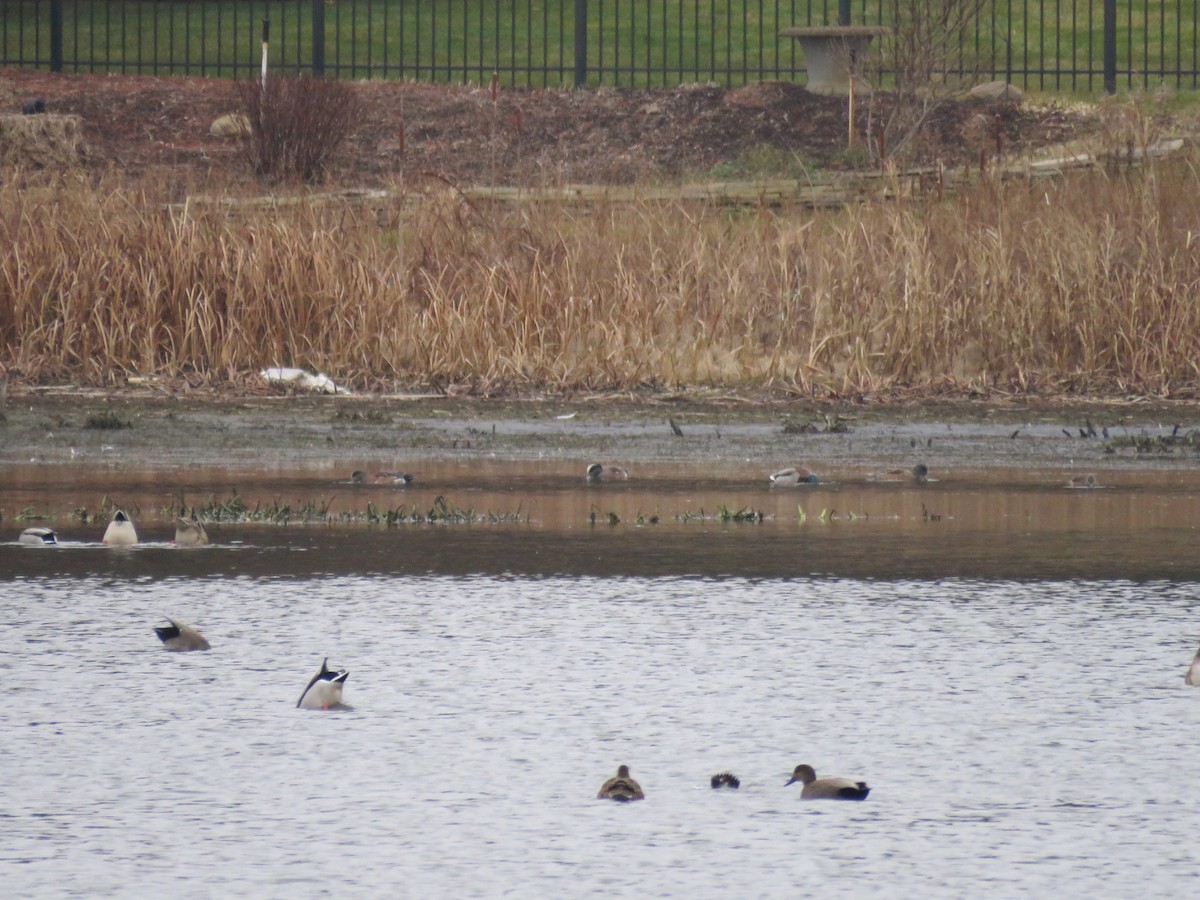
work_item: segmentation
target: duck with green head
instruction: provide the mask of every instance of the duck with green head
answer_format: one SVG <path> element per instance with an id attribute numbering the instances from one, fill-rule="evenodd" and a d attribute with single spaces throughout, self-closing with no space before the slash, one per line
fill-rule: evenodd
<path id="1" fill-rule="evenodd" d="M 18 543 L 24 545 L 35 546 L 54 545 L 58 543 L 56 533 L 53 529 L 46 527 L 35 526 L 23 530 L 18 539 Z"/>
<path id="2" fill-rule="evenodd" d="M 801 466 L 796 466 L 781 470 L 770 475 L 769 480 L 772 486 L 788 486 L 788 487 L 820 483 L 820 478 L 808 468 Z"/>

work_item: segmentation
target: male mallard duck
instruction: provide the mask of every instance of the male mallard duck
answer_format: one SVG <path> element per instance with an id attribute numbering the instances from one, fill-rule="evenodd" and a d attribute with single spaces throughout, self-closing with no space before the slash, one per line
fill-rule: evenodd
<path id="1" fill-rule="evenodd" d="M 175 545 L 180 546 L 201 546 L 209 544 L 209 539 L 205 529 L 194 513 L 190 518 L 178 517 L 176 522 Z"/>
<path id="2" fill-rule="evenodd" d="M 611 466 L 605 469 L 600 463 L 593 463 L 588 466 L 586 472 L 586 480 L 590 483 L 598 483 L 603 481 L 618 480 L 625 480 L 629 477 L 627 470 L 619 467 Z"/>
<path id="3" fill-rule="evenodd" d="M 624 802 L 644 799 L 644 794 L 640 786 L 631 776 L 627 765 L 620 765 L 616 776 L 605 781 L 597 795 L 597 799 L 609 799 Z"/>
<path id="4" fill-rule="evenodd" d="M 154 630 L 166 649 L 170 651 L 202 651 L 210 649 L 210 645 L 201 633 L 189 625 L 177 622 L 168 617 L 169 626 L 156 626 Z"/>
<path id="5" fill-rule="evenodd" d="M 341 707 L 343 703 L 343 689 L 349 673 L 345 669 L 331 670 L 327 667 L 327 657 L 323 662 L 320 670 L 312 677 L 297 703 L 297 708 L 314 709 L 328 709 Z"/>
<path id="6" fill-rule="evenodd" d="M 820 483 L 819 477 L 806 467 L 790 467 L 771 474 L 769 478 L 771 484 L 781 486 L 797 486 L 803 484 L 816 484 Z"/>
<path id="7" fill-rule="evenodd" d="M 1066 486 L 1069 488 L 1082 489 L 1094 488 L 1098 486 L 1094 474 L 1083 474 L 1081 475 L 1075 475 L 1070 478 Z"/>
<path id="8" fill-rule="evenodd" d="M 133 523 L 122 510 L 117 510 L 106 529 L 103 538 L 103 543 L 109 545 L 134 545 L 138 543 L 138 537 Z"/>
<path id="9" fill-rule="evenodd" d="M 715 774 L 710 778 L 711 788 L 716 789 L 727 788 L 735 790 L 740 787 L 740 780 L 733 774 L 729 772 Z"/>
<path id="10" fill-rule="evenodd" d="M 1200 650 L 1198 650 L 1184 676 L 1185 684 L 1192 686 L 1200 686 Z"/>
<path id="11" fill-rule="evenodd" d="M 56 533 L 53 529 L 45 527 L 32 527 L 24 529 L 17 540 L 19 544 L 35 546 L 46 545 L 53 545 L 58 543 Z"/>
<path id="12" fill-rule="evenodd" d="M 800 780 L 804 786 L 801 793 L 801 799 L 865 800 L 871 790 L 866 783 L 838 777 L 817 779 L 815 771 L 810 765 L 802 764 L 795 767 L 791 778 L 787 781 L 786 786 Z"/>

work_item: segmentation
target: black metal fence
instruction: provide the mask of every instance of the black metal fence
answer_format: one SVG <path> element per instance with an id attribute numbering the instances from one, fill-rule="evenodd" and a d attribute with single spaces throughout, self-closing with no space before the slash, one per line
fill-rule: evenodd
<path id="1" fill-rule="evenodd" d="M 793 41 L 778 38 L 779 29 L 795 25 L 890 24 L 888 11 L 904 0 L 559 0 L 215 0 L 1 0 L 0 5 L 0 65 L 48 68 L 54 71 L 237 76 L 260 68 L 263 22 L 270 21 L 268 50 L 272 67 L 358 78 L 377 77 L 440 81 L 486 81 L 497 71 L 505 84 L 536 86 L 649 86 L 709 80 L 730 85 L 769 79 L 794 80 L 804 72 L 803 57 Z M 1026 88 L 1057 91 L 1200 86 L 1200 27 L 1196 0 L 1005 0 L 983 0 L 982 12 L 963 41 L 964 55 L 976 77 L 1006 80 Z"/>

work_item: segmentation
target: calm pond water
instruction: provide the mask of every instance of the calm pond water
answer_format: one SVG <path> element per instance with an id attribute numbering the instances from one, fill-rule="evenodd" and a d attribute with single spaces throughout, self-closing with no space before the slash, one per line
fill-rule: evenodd
<path id="1" fill-rule="evenodd" d="M 100 529 L 56 521 L 67 542 L 55 549 L 0 545 L 1 646 L 7 667 L 0 736 L 9 751 L 0 870 L 6 896 L 678 896 L 1013 896 L 1062 890 L 1097 896 L 1177 896 L 1200 871 L 1195 800 L 1200 773 L 1192 738 L 1200 716 L 1200 692 L 1181 681 L 1200 636 L 1200 568 L 1193 548 L 1200 519 L 1194 485 L 1179 473 L 1106 476 L 1104 490 L 1063 490 L 1061 473 L 969 473 L 925 487 L 844 482 L 809 492 L 771 492 L 753 480 L 665 470 L 651 485 L 586 490 L 567 473 L 511 471 L 504 485 L 475 490 L 478 510 L 532 509 L 530 521 L 472 525 L 324 526 L 216 525 L 211 548 L 176 550 L 157 505 L 169 504 L 169 476 L 133 472 L 118 490 L 141 507 L 144 544 L 124 551 L 97 545 Z M 8 541 L 20 530 L 10 510 L 98 505 L 99 492 L 71 477 L 30 479 L 10 467 L 0 480 Z M 872 784 L 863 804 L 803 803 L 785 781 L 798 762 Z M 295 710 L 299 694 L 324 657 L 350 670 L 344 713 Z M 166 654 L 151 630 L 167 614 L 197 625 L 214 645 L 210 653 Z M 293 472 L 247 481 L 265 496 L 310 497 L 330 473 Z M 630 806 L 596 801 L 594 792 L 624 762 L 648 795 Z M 425 508 L 438 493 L 463 502 L 466 478 L 447 469 L 403 502 Z M 719 504 L 751 505 L 768 513 L 763 523 L 719 523 L 710 514 Z M 729 768 L 743 779 L 740 792 L 712 792 L 708 776 Z M 589 510 L 618 512 L 621 525 L 589 525 Z M 194 471 L 188 492 L 226 484 Z M 353 501 L 402 502 L 372 487 Z M 657 526 L 631 524 L 656 505 L 664 515 Z"/>

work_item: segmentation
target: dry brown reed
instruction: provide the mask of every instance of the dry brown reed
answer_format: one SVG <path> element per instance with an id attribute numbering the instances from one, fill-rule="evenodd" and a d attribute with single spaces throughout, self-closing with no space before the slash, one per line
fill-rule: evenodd
<path id="1" fill-rule="evenodd" d="M 0 188 L 0 364 L 18 378 L 113 384 L 130 374 L 177 376 L 219 383 L 270 365 L 312 365 L 345 384 L 414 383 L 487 389 L 718 385 L 747 389 L 775 388 L 806 395 L 850 394 L 904 388 L 1193 394 L 1200 383 L 1200 209 L 1195 203 L 1198 156 L 1145 168 L 1095 172 L 1055 181 L 987 182 L 941 201 L 921 199 L 859 205 L 839 212 L 735 210 L 684 203 L 472 205 L 451 189 L 414 193 L 381 224 L 377 211 L 302 205 L 274 212 L 168 208 L 156 197 L 103 186 L 9 182 Z"/>

